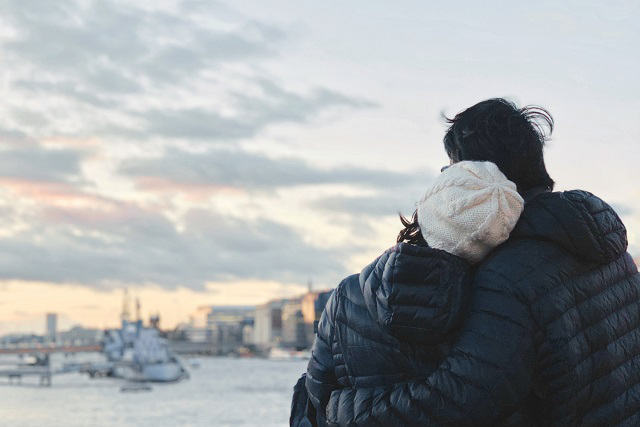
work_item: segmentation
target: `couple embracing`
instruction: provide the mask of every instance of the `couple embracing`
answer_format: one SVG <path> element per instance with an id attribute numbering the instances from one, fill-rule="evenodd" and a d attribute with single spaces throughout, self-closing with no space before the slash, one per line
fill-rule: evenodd
<path id="1" fill-rule="evenodd" d="M 503 99 L 489 99 L 464 110 L 451 119 L 443 143 L 451 162 L 422 197 L 412 218 L 403 220 L 397 243 L 359 273 L 346 278 L 336 287 L 322 315 L 306 374 L 295 388 L 290 425 L 402 427 L 435 426 L 640 426 L 640 275 L 627 249 L 627 231 L 612 207 L 586 191 L 553 192 L 554 182 L 546 171 L 543 153 L 546 126 L 551 132 L 554 122 L 546 110 L 536 107 L 519 108 Z"/>

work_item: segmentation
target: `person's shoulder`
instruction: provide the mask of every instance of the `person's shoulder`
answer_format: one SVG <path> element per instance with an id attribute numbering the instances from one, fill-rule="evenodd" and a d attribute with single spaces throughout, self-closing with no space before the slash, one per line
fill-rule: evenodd
<path id="1" fill-rule="evenodd" d="M 359 274 L 355 273 L 348 276 L 343 279 L 334 290 L 334 294 L 338 295 L 339 294 L 343 294 L 349 291 L 355 287 L 359 287 Z"/>
<path id="2" fill-rule="evenodd" d="M 538 277 L 547 273 L 552 269 L 552 265 L 566 266 L 573 263 L 571 254 L 552 242 L 534 238 L 518 238 L 509 240 L 497 248 L 481 263 L 477 266 L 473 282 L 490 283 L 494 287 L 509 288 L 512 292 L 521 285 L 528 286 L 532 277 Z"/>
<path id="3" fill-rule="evenodd" d="M 608 264 L 619 258 L 626 252 L 628 244 L 626 228 L 612 207 L 598 197 L 587 191 L 581 190 L 558 192 L 544 192 L 527 201 L 523 212 L 508 241 L 516 254 L 526 256 L 524 263 L 537 261 L 529 259 L 531 254 L 539 257 L 539 251 L 553 251 L 559 256 L 565 256 L 597 265 Z"/>
<path id="4" fill-rule="evenodd" d="M 360 284 L 360 274 L 356 273 L 348 276 L 341 281 L 334 291 L 335 299 L 341 304 L 348 302 L 359 305 L 364 305 L 362 290 Z"/>

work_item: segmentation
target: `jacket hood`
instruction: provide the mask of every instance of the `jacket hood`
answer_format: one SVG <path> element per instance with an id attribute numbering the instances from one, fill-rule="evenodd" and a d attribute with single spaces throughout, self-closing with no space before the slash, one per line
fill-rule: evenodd
<path id="1" fill-rule="evenodd" d="M 403 243 L 399 243 L 384 253 L 362 271 L 359 277 L 360 285 L 368 311 L 381 327 L 396 338 L 409 342 L 420 343 L 437 340 L 448 333 L 456 326 L 462 315 L 470 289 L 471 273 L 469 264 L 461 258 L 437 249 Z"/>
<path id="2" fill-rule="evenodd" d="M 599 198 L 588 192 L 579 190 L 574 190 L 563 192 L 550 192 L 538 194 L 525 204 L 525 208 L 511 236 L 517 238 L 535 238 L 550 241 L 565 249 L 576 257 L 600 264 L 609 263 L 623 255 L 626 251 L 628 246 L 626 229 L 618 216 L 610 206 Z"/>

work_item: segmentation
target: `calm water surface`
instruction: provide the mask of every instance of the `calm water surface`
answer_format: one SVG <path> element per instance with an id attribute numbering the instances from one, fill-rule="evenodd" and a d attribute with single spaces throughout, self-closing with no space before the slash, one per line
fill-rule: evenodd
<path id="1" fill-rule="evenodd" d="M 37 386 L 37 379 L 30 377 L 23 379 L 23 385 L 8 385 L 7 378 L 0 378 L 0 426 L 23 427 L 82 427 L 105 426 L 174 427 L 183 426 L 287 426 L 293 385 L 306 369 L 307 361 L 275 361 L 258 359 L 202 358 L 200 367 L 191 370 L 191 379 L 174 384 L 153 384 L 151 392 L 124 393 L 120 391 L 123 381 L 112 379 L 92 379 L 76 373 L 55 376 L 51 388 Z"/>

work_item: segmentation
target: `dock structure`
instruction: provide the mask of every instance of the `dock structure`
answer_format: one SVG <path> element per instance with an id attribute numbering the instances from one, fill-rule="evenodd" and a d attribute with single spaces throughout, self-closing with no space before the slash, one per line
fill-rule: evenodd
<path id="1" fill-rule="evenodd" d="M 49 366 L 43 366 L 41 367 L 21 367 L 6 369 L 0 369 L 0 377 L 7 377 L 10 384 L 22 384 L 22 377 L 29 376 L 35 376 L 39 377 L 39 384 L 42 386 L 51 386 L 52 380 L 51 382 L 52 372 Z"/>
<path id="2" fill-rule="evenodd" d="M 103 348 L 102 345 L 69 346 L 65 346 L 49 345 L 51 346 L 41 345 L 43 346 L 29 347 L 8 347 L 0 348 L 0 355 L 7 354 L 42 354 L 40 355 L 55 353 L 68 353 L 91 352 L 101 352 Z"/>
<path id="3" fill-rule="evenodd" d="M 39 361 L 34 365 L 27 365 L 16 363 L 16 367 L 8 367 L 0 366 L 0 378 L 6 377 L 10 384 L 22 384 L 22 377 L 38 377 L 40 386 L 51 386 L 53 374 L 67 372 L 66 370 L 62 370 L 54 372 L 51 368 L 49 358 L 51 353 L 65 353 L 70 354 L 84 352 L 99 352 L 103 349 L 102 345 L 69 346 L 55 345 L 43 346 L 21 347 L 6 347 L 0 348 L 0 355 L 6 355 L 10 354 L 21 355 L 34 355 Z"/>

